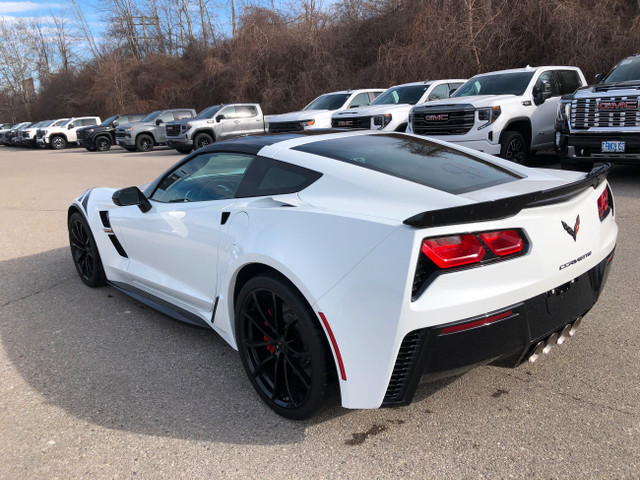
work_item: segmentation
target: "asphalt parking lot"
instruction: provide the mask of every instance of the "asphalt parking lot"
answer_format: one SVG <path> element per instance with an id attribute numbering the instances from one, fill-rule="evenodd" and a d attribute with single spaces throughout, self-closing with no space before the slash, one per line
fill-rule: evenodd
<path id="1" fill-rule="evenodd" d="M 214 333 L 173 322 L 109 287 L 89 290 L 78 278 L 69 255 L 65 213 L 71 200 L 89 187 L 139 185 L 154 178 L 181 157 L 169 150 L 130 154 L 116 147 L 102 154 L 78 149 L 59 151 L 0 148 L 0 479 L 144 478 L 350 478 L 640 478 L 640 184 L 640 167 L 616 166 L 610 176 L 620 231 L 613 268 L 602 298 L 584 320 L 576 336 L 536 363 L 510 370 L 489 366 L 438 383 L 421 385 L 413 405 L 397 409 L 349 411 L 335 405 L 310 421 L 294 422 L 277 417 L 259 399 L 250 386 L 235 352 Z M 536 157 L 539 166 L 557 167 L 553 156 Z"/>

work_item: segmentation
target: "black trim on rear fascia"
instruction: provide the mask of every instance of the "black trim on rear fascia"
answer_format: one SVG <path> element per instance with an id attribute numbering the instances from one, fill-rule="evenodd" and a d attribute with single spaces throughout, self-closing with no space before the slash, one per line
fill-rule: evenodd
<path id="1" fill-rule="evenodd" d="M 597 188 L 606 178 L 612 164 L 606 163 L 597 166 L 583 179 L 569 184 L 543 191 L 534 192 L 502 199 L 425 212 L 413 216 L 405 220 L 403 224 L 416 228 L 425 228 L 445 226 L 461 223 L 469 223 L 502 219 L 517 215 L 523 209 L 555 204 L 564 202 L 578 195 L 588 187 Z"/>
<path id="2" fill-rule="evenodd" d="M 208 329 L 212 329 L 205 321 L 196 315 L 144 291 L 125 283 L 109 281 L 108 283 L 115 288 L 120 291 L 146 305 L 180 322 Z"/>

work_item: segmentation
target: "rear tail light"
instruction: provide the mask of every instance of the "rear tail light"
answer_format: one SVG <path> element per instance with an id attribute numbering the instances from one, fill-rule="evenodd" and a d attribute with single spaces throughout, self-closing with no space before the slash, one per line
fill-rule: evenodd
<path id="1" fill-rule="evenodd" d="M 510 229 L 485 232 L 477 232 L 426 238 L 422 241 L 421 248 L 412 288 L 412 300 L 416 300 L 438 275 L 461 268 L 468 268 L 505 260 L 525 255 L 529 249 L 529 242 L 524 231 L 520 229 Z"/>
<path id="2" fill-rule="evenodd" d="M 603 191 L 599 198 L 597 202 L 598 210 L 599 217 L 601 221 L 608 215 L 611 210 L 610 199 L 610 193 L 608 185 Z"/>
<path id="3" fill-rule="evenodd" d="M 433 238 L 424 240 L 421 251 L 426 255 L 440 268 L 449 268 L 479 262 L 484 258 L 485 250 L 479 240 L 473 235 L 468 234 L 466 235 L 459 235 Z"/>
<path id="4" fill-rule="evenodd" d="M 478 234 L 480 237 L 491 250 L 492 252 L 501 257 L 511 255 L 520 252 L 523 248 L 524 242 L 517 231 L 513 230 L 507 230 L 503 231 L 499 231 L 483 233 Z"/>

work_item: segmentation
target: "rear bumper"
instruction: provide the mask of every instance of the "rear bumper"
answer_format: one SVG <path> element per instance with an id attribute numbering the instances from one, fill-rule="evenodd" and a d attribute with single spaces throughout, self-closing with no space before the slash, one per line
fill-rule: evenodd
<path id="1" fill-rule="evenodd" d="M 612 251 L 604 260 L 572 281 L 524 301 L 487 314 L 447 324 L 411 331 L 403 340 L 383 402 L 381 406 L 397 406 L 410 404 L 420 379 L 433 380 L 465 372 L 475 366 L 491 363 L 512 368 L 527 359 L 536 344 L 587 313 L 596 302 L 606 282 L 614 252 Z M 499 319 L 485 324 L 492 317 Z"/>
<path id="2" fill-rule="evenodd" d="M 613 132 L 611 134 L 599 133 L 586 133 L 582 134 L 566 133 L 557 133 L 556 138 L 556 151 L 564 157 L 578 161 L 582 160 L 585 161 L 604 160 L 614 162 L 633 162 L 640 161 L 640 136 L 637 132 L 633 133 Z M 602 141 L 625 141 L 625 153 L 602 153 Z"/>

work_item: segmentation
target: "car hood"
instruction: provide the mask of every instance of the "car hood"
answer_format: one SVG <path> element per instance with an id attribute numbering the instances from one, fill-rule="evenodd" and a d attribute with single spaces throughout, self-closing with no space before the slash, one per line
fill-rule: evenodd
<path id="1" fill-rule="evenodd" d="M 450 106 L 454 106 L 460 104 L 469 104 L 476 108 L 491 106 L 501 103 L 514 101 L 518 101 L 521 97 L 514 95 L 479 95 L 477 96 L 470 96 L 450 98 L 450 99 L 435 100 L 417 105 L 416 107 L 427 107 Z"/>
<path id="2" fill-rule="evenodd" d="M 333 114 L 333 118 L 353 117 L 366 116 L 381 115 L 398 112 L 408 112 L 413 106 L 409 104 L 391 104 L 387 105 L 373 105 L 337 112 Z"/>
<path id="3" fill-rule="evenodd" d="M 622 96 L 625 91 L 629 91 L 629 94 L 634 95 L 640 95 L 640 80 L 634 81 L 591 85 L 580 88 L 573 94 L 577 97 L 589 96 L 614 91 L 616 96 Z"/>
<path id="4" fill-rule="evenodd" d="M 116 129 L 128 129 L 132 127 L 135 129 L 135 128 L 139 128 L 147 126 L 156 126 L 155 121 L 150 121 L 152 122 L 138 122 L 124 123 L 117 126 Z"/>
<path id="5" fill-rule="evenodd" d="M 76 129 L 77 132 L 84 131 L 92 130 L 95 131 L 105 131 L 110 129 L 113 127 L 107 126 L 95 125 L 93 126 L 88 126 Z"/>

